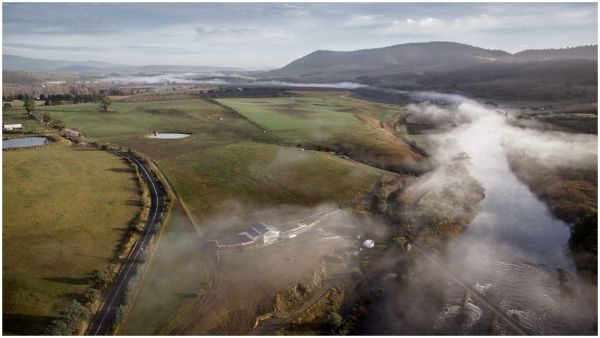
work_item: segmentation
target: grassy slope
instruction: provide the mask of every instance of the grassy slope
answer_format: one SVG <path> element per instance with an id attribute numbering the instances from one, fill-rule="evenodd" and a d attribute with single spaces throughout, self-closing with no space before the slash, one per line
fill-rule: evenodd
<path id="1" fill-rule="evenodd" d="M 240 139 L 247 139 L 248 135 L 258 132 L 258 128 L 247 121 L 233 114 L 228 110 L 207 100 L 195 99 L 189 100 L 150 102 L 118 103 L 113 104 L 109 113 L 100 111 L 97 103 L 88 104 L 66 105 L 43 107 L 39 108 L 52 116 L 63 121 L 71 128 L 79 128 L 87 135 L 102 141 L 113 142 L 146 154 L 156 159 L 174 158 L 179 155 L 211 146 L 227 143 L 235 142 Z M 189 137 L 177 140 L 163 140 L 146 138 L 154 129 L 163 132 L 188 132 L 193 134 Z"/>
<path id="2" fill-rule="evenodd" d="M 225 104 L 251 120 L 255 122 L 277 137 L 291 142 L 324 141 L 330 141 L 345 140 L 366 137 L 373 137 L 377 134 L 368 126 L 356 118 L 355 114 L 363 114 L 385 121 L 402 114 L 398 107 L 374 103 L 350 98 L 341 94 L 337 96 L 323 96 L 315 95 L 303 97 L 287 98 L 263 98 L 219 99 L 218 102 Z"/>
<path id="3" fill-rule="evenodd" d="M 198 217 L 227 208 L 227 202 L 234 200 L 246 205 L 267 206 L 281 204 L 313 205 L 329 201 L 338 202 L 345 202 L 356 197 L 370 188 L 380 174 L 393 175 L 386 172 L 354 162 L 341 159 L 329 153 L 316 152 L 265 144 L 247 142 L 208 149 L 170 161 L 164 161 L 160 163 L 180 195 Z"/>
<path id="4" fill-rule="evenodd" d="M 228 106 L 264 128 L 265 132 L 257 135 L 257 140 L 275 143 L 298 144 L 332 149 L 348 154 L 353 158 L 365 163 L 379 167 L 390 168 L 409 164 L 415 164 L 422 158 L 401 138 L 393 137 L 383 128 L 379 127 L 379 121 L 390 122 L 403 113 L 396 106 L 381 104 L 351 98 L 341 94 L 337 95 L 321 95 L 313 94 L 309 96 L 290 98 L 263 98 L 221 99 L 217 101 Z"/>
<path id="5" fill-rule="evenodd" d="M 118 158 L 105 152 L 64 146 L 31 150 L 3 152 L 3 311 L 4 333 L 31 334 L 41 334 L 44 328 L 70 300 L 79 297 L 90 286 L 88 278 L 95 268 L 107 266 L 128 223 L 137 213 L 138 207 L 127 203 L 137 199 L 133 174 L 125 170 L 130 166 Z"/>

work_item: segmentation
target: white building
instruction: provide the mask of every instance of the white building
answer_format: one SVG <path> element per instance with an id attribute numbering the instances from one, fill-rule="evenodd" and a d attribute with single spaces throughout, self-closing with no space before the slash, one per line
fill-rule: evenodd
<path id="1" fill-rule="evenodd" d="M 281 231 L 277 227 L 260 222 L 256 222 L 258 223 L 253 224 L 249 230 L 240 233 L 240 235 L 244 235 L 253 241 L 261 241 L 263 245 L 267 245 L 272 244 L 276 242 L 280 236 Z"/>
<path id="2" fill-rule="evenodd" d="M 363 242 L 363 246 L 367 248 L 373 248 L 375 244 L 373 240 L 369 239 L 368 239 Z"/>
<path id="3" fill-rule="evenodd" d="M 23 128 L 21 124 L 5 124 L 4 123 L 3 128 L 5 131 L 9 131 L 18 129 L 22 129 Z"/>

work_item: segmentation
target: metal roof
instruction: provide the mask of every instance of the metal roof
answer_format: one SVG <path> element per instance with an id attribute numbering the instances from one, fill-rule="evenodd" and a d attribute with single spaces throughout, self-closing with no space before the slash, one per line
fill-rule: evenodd
<path id="1" fill-rule="evenodd" d="M 257 222 L 251 226 L 251 228 L 261 234 L 263 234 L 269 231 L 273 231 L 280 232 L 280 231 L 281 230 L 274 226 L 266 224 L 262 222 Z"/>

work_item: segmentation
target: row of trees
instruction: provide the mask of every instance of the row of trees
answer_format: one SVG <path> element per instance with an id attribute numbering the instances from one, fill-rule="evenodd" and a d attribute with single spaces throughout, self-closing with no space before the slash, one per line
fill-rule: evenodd
<path id="1" fill-rule="evenodd" d="M 45 85 L 23 86 L 5 86 L 2 91 L 3 101 L 18 100 L 23 100 L 27 98 L 31 98 L 54 101 L 53 98 L 57 101 L 61 101 L 78 103 L 87 101 L 83 101 L 75 102 L 78 100 L 84 100 L 91 97 L 98 97 L 104 95 L 116 96 L 135 95 L 153 92 L 156 90 L 152 87 L 115 87 L 105 84 L 71 84 L 67 85 Z"/>
<path id="2" fill-rule="evenodd" d="M 27 98 L 23 100 L 23 107 L 26 111 L 29 117 L 30 116 L 31 116 L 34 110 L 36 105 L 35 101 L 31 98 Z M 99 98 L 100 104 L 100 106 L 104 112 L 108 111 L 110 106 L 112 103 L 112 101 L 109 96 L 104 95 Z M 7 102 L 3 104 L 3 109 L 10 109 L 12 108 L 12 104 Z M 45 105 L 47 105 L 46 102 Z"/>

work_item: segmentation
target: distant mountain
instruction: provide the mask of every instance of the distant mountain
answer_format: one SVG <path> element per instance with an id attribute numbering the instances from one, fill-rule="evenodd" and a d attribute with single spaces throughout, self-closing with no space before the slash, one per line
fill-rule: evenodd
<path id="1" fill-rule="evenodd" d="M 3 54 L 3 70 L 36 72 L 55 71 L 60 71 L 61 69 L 75 67 L 83 67 L 97 69 L 122 68 L 127 66 L 95 61 L 76 61 L 54 60 L 50 60 L 24 57 L 12 55 Z"/>
<path id="2" fill-rule="evenodd" d="M 62 67 L 55 70 L 58 72 L 77 73 L 83 73 L 96 72 L 102 70 L 100 69 L 95 67 L 87 66 L 71 65 L 73 66 Z"/>
<path id="3" fill-rule="evenodd" d="M 300 58 L 277 70 L 263 73 L 262 77 L 281 78 L 314 81 L 350 81 L 362 76 L 385 76 L 391 74 L 414 73 L 440 71 L 448 71 L 477 65 L 539 61 L 574 58 L 579 59 L 597 60 L 597 46 L 591 46 L 563 49 L 529 50 L 514 54 L 498 50 L 491 50 L 453 42 L 428 42 L 426 43 L 409 43 L 380 48 L 343 52 L 319 50 Z"/>
<path id="4" fill-rule="evenodd" d="M 388 47 L 344 52 L 326 51 L 320 50 L 302 57 L 279 69 L 259 74 L 261 78 L 305 82 L 332 82 L 347 81 L 383 87 L 389 87 L 407 90 L 434 90 L 460 93 L 479 97 L 514 100 L 578 100 L 593 101 L 597 100 L 597 46 L 589 46 L 561 49 L 529 50 L 513 54 L 503 51 L 485 49 L 468 45 L 450 42 L 429 42 L 401 44 Z"/>
<path id="5" fill-rule="evenodd" d="M 3 54 L 3 70 L 14 71 L 37 72 L 56 72 L 79 73 L 95 73 L 104 72 L 127 73 L 155 73 L 178 72 L 192 72 L 241 71 L 243 69 L 236 68 L 201 66 L 160 65 L 129 66 L 96 61 L 81 61 L 49 60 L 32 58 Z"/>
<path id="6" fill-rule="evenodd" d="M 564 59 L 577 59 L 598 60 L 598 49 L 596 45 L 584 46 L 560 49 L 527 50 L 514 54 L 518 59 L 525 61 L 540 61 Z"/>
<path id="7" fill-rule="evenodd" d="M 387 47 L 344 52 L 320 50 L 314 52 L 294 61 L 280 69 L 267 72 L 262 76 L 273 77 L 289 77 L 302 79 L 304 78 L 316 80 L 328 78 L 326 80 L 347 79 L 352 76 L 357 76 L 369 74 L 410 71 L 443 70 L 453 69 L 476 64 L 491 62 L 501 59 L 511 59 L 512 55 L 503 51 L 489 50 L 468 45 L 450 42 L 430 42 L 426 43 L 415 43 L 401 44 Z"/>

